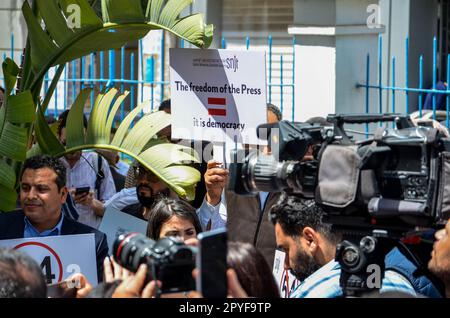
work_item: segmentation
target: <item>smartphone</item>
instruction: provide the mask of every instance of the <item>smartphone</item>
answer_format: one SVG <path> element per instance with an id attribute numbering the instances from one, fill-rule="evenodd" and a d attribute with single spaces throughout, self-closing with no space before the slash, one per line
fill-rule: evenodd
<path id="1" fill-rule="evenodd" d="M 75 195 L 80 195 L 85 193 L 89 193 L 90 189 L 90 187 L 88 186 L 86 187 L 77 187 L 75 191 Z"/>
<path id="2" fill-rule="evenodd" d="M 77 291 L 76 287 L 69 287 L 67 281 L 63 281 L 63 282 L 47 285 L 47 297 L 50 298 L 76 298 L 77 292 Z"/>
<path id="3" fill-rule="evenodd" d="M 227 269 L 227 234 L 226 229 L 218 229 L 198 234 L 199 243 L 198 248 L 198 253 L 196 259 L 197 268 L 199 272 L 196 283 L 197 289 L 205 298 L 226 298 L 228 289 L 227 282 L 227 277 L 226 273 Z"/>

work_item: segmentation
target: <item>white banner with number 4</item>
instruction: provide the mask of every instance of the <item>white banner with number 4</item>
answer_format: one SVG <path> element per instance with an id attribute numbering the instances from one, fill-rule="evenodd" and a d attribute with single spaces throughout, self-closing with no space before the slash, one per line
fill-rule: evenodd
<path id="1" fill-rule="evenodd" d="M 86 276 L 89 282 L 94 286 L 98 284 L 95 245 L 95 236 L 92 234 L 68 235 L 34 238 L 4 240 L 0 240 L 0 247 L 9 248 L 19 250 L 29 255 L 40 265 L 47 283 L 48 284 L 58 283 L 77 273 L 81 273 Z"/>

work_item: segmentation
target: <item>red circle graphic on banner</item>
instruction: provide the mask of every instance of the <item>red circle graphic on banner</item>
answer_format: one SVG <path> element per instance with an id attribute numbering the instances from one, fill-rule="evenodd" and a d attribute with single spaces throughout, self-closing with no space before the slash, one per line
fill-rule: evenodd
<path id="1" fill-rule="evenodd" d="M 59 256 L 57 254 L 52 248 L 45 244 L 38 242 L 24 242 L 26 243 L 22 243 L 14 247 L 14 249 L 18 249 L 23 247 L 33 245 L 41 247 L 47 249 L 55 258 L 58 264 L 59 272 L 58 283 L 62 281 L 63 274 L 63 270 L 62 263 Z"/>

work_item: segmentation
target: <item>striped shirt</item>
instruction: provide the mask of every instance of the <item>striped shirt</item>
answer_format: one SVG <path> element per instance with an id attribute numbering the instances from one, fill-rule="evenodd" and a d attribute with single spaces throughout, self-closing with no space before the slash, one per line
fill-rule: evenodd
<path id="1" fill-rule="evenodd" d="M 292 298 L 333 298 L 342 297 L 343 293 L 340 284 L 340 277 L 341 271 L 339 263 L 334 260 L 332 260 L 303 281 L 290 296 Z M 413 296 L 417 296 L 415 290 L 406 278 L 399 274 L 393 271 L 387 270 L 385 273 L 380 292 L 382 293 L 389 292 L 396 292 L 405 293 Z"/>
<path id="2" fill-rule="evenodd" d="M 66 184 L 69 190 L 79 187 L 89 187 L 93 192 L 95 189 L 95 185 L 97 178 L 97 173 L 95 169 L 98 164 L 97 162 L 98 154 L 94 152 L 83 152 L 82 156 L 71 169 L 64 157 L 60 159 L 66 168 L 67 176 L 67 182 Z M 110 171 L 108 162 L 102 157 L 102 168 L 105 177 L 102 181 L 100 187 L 100 198 L 96 192 L 95 194 L 95 198 L 101 201 L 105 201 L 112 197 L 116 192 L 113 178 Z M 78 221 L 94 228 L 98 228 L 101 222 L 101 218 L 96 215 L 92 208 L 80 204 L 76 204 L 76 209 L 79 215 Z"/>

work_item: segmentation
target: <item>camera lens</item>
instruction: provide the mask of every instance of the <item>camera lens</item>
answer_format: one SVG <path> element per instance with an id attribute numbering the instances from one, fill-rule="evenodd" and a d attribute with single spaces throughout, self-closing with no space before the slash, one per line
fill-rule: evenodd
<path id="1" fill-rule="evenodd" d="M 195 267 L 195 250 L 176 238 L 170 237 L 165 237 L 155 241 L 139 233 L 130 232 L 126 233 L 121 232 L 115 240 L 113 247 L 113 255 L 118 264 L 131 271 L 136 272 L 141 264 L 146 264 L 148 268 L 146 280 L 147 282 L 156 278 L 162 282 L 162 291 L 167 292 L 175 292 L 195 289 L 195 282 L 192 276 L 192 271 Z"/>
<path id="2" fill-rule="evenodd" d="M 347 246 L 342 253 L 342 259 L 346 266 L 351 267 L 355 266 L 359 261 L 360 257 L 359 256 L 359 252 L 355 247 L 351 246 Z"/>
<path id="3" fill-rule="evenodd" d="M 118 236 L 114 243 L 113 248 L 113 254 L 115 259 L 120 265 L 133 272 L 136 272 L 140 264 L 145 263 L 147 258 L 147 257 L 151 256 L 152 252 L 151 250 L 156 242 L 139 233 L 130 232 L 132 233 L 123 233 Z"/>
<path id="4" fill-rule="evenodd" d="M 362 238 L 360 242 L 360 247 L 363 252 L 367 253 L 371 253 L 375 251 L 376 245 L 376 239 L 370 236 L 365 236 L 367 237 Z"/>
<path id="5" fill-rule="evenodd" d="M 301 190 L 301 187 L 298 182 L 299 182 L 301 174 L 301 167 L 299 162 L 293 161 L 278 162 L 272 155 L 267 155 L 260 152 L 253 152 L 247 157 L 242 170 L 242 176 L 246 190 L 251 193 L 255 193 L 259 191 L 272 192 L 279 192 L 287 188 L 295 190 Z"/>

